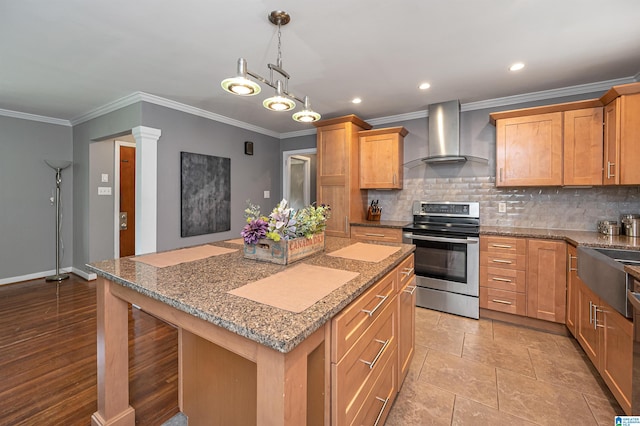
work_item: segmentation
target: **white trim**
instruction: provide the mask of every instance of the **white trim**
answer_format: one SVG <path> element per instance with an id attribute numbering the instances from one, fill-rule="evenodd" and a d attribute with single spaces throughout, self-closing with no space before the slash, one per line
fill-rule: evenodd
<path id="1" fill-rule="evenodd" d="M 43 271 L 25 275 L 6 278 L 0 280 L 0 285 L 11 284 L 26 281 L 34 280 L 39 279 L 43 279 L 48 276 L 55 275 L 57 270 L 53 269 L 54 270 Z M 67 273 L 71 272 L 72 268 L 69 267 L 65 268 L 60 268 L 60 273 Z"/>
<path id="2" fill-rule="evenodd" d="M 22 112 L 3 109 L 0 109 L 0 116 L 4 116 L 21 119 L 41 122 L 69 127 L 73 126 L 70 121 L 62 119 L 50 117 L 27 113 Z"/>
<path id="3" fill-rule="evenodd" d="M 317 129 L 315 128 L 311 128 L 313 129 L 308 129 L 290 132 L 282 133 L 279 136 L 280 139 L 285 139 L 304 136 L 311 135 L 316 135 L 317 133 Z"/>
<path id="4" fill-rule="evenodd" d="M 639 72 L 633 76 L 633 80 L 637 82 L 640 81 L 640 72 Z"/>
<path id="5" fill-rule="evenodd" d="M 83 278 L 88 281 L 96 280 L 97 278 L 97 274 L 92 272 L 88 272 L 78 268 L 74 267 L 73 267 L 71 271 L 73 273 Z"/>
<path id="6" fill-rule="evenodd" d="M 409 113 L 396 115 L 364 120 L 373 126 L 402 121 L 418 119 L 425 118 L 429 115 L 427 110 L 418 111 Z"/>
<path id="7" fill-rule="evenodd" d="M 135 242 L 135 255 L 157 252 L 157 143 L 162 130 L 143 126 L 139 126 L 132 129 L 132 133 L 136 141 L 136 166 L 135 177 L 136 181 L 135 220 L 136 225 Z"/>
<path id="8" fill-rule="evenodd" d="M 120 239 L 119 237 L 120 233 L 119 222 L 120 202 L 119 204 L 120 196 L 120 146 L 136 147 L 135 143 L 116 140 L 114 142 L 114 163 L 113 184 L 114 206 L 114 260 L 119 258 Z M 131 219 L 135 220 L 135 217 Z"/>

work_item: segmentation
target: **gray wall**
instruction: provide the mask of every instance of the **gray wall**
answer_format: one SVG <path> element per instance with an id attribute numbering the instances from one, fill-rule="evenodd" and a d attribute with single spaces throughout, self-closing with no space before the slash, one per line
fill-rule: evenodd
<path id="1" fill-rule="evenodd" d="M 158 225 L 157 247 L 158 251 L 194 245 L 231 238 L 240 238 L 239 234 L 245 223 L 244 214 L 247 199 L 261 206 L 263 213 L 269 213 L 279 200 L 273 196 L 280 193 L 279 164 L 279 140 L 268 136 L 152 104 L 143 103 L 142 110 L 143 126 L 162 129 L 162 134 L 158 142 Z M 181 151 L 231 158 L 231 231 L 184 238 L 180 237 L 180 155 Z M 254 141 L 254 156 L 244 155 L 244 141 Z M 271 199 L 264 199 L 263 194 L 266 189 L 271 193 Z"/>
<path id="2" fill-rule="evenodd" d="M 111 200 L 108 206 L 103 209 L 91 208 L 97 199 L 97 188 L 91 185 L 92 180 L 99 179 L 99 174 L 101 167 L 92 166 L 90 159 L 91 144 L 122 134 L 129 133 L 133 127 L 141 126 L 141 118 L 142 108 L 140 104 L 134 104 L 74 126 L 73 131 L 74 181 L 73 189 L 74 197 L 73 207 L 74 217 L 73 235 L 74 245 L 73 266 L 84 270 L 84 264 L 104 259 L 113 258 L 113 244 L 114 222 L 113 197 L 100 197 L 100 202 Z M 113 170 L 113 153 L 111 153 L 110 165 Z"/>
<path id="3" fill-rule="evenodd" d="M 0 280 L 48 271 L 55 269 L 55 207 L 49 200 L 55 187 L 55 172 L 44 163 L 44 159 L 72 160 L 71 127 L 1 116 L 0 118 Z M 75 166 L 62 171 L 61 201 L 62 219 L 61 235 L 64 245 L 64 256 L 61 260 L 61 267 L 71 266 L 73 255 L 72 227 L 73 213 L 73 173 Z"/>
<path id="4" fill-rule="evenodd" d="M 89 249 L 89 257 L 90 261 L 114 258 L 114 212 L 115 198 L 113 194 L 115 190 L 113 180 L 114 175 L 115 159 L 114 143 L 112 139 L 104 141 L 92 142 L 89 147 L 89 162 L 90 166 L 89 181 L 89 217 L 93 225 L 91 229 L 91 239 Z M 98 195 L 98 187 L 111 187 L 113 195 Z M 101 183 L 101 176 L 105 172 L 109 177 L 109 183 Z"/>

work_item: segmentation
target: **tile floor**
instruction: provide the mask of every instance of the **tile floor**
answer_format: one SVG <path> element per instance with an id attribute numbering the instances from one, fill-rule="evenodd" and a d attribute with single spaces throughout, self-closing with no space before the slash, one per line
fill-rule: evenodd
<path id="1" fill-rule="evenodd" d="M 487 319 L 474 320 L 420 308 L 416 310 L 416 352 L 406 380 L 386 422 L 386 426 L 461 425 L 559 425 L 564 424 L 587 425 L 613 425 L 615 415 L 623 412 L 574 338 L 547 333 Z"/>

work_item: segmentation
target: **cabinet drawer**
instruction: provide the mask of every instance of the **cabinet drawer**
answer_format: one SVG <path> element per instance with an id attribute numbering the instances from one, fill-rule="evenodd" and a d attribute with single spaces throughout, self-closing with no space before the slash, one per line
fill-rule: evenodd
<path id="1" fill-rule="evenodd" d="M 526 239 L 522 238 L 510 237 L 488 236 L 482 236 L 480 239 L 480 247 L 481 251 L 484 251 L 498 253 L 512 253 L 524 255 L 526 254 Z"/>
<path id="2" fill-rule="evenodd" d="M 500 268 L 481 265 L 480 268 L 480 286 L 501 290 L 524 293 L 526 290 L 526 271 L 522 270 Z"/>
<path id="3" fill-rule="evenodd" d="M 351 238 L 354 239 L 366 241 L 376 241 L 393 242 L 402 243 L 402 231 L 401 229 L 370 226 L 351 226 Z"/>
<path id="4" fill-rule="evenodd" d="M 498 253 L 488 252 L 480 252 L 480 265 L 491 267 L 494 267 L 506 269 L 510 269 L 525 270 L 526 266 L 526 254 L 518 254 L 511 252 Z"/>
<path id="5" fill-rule="evenodd" d="M 399 276 L 399 289 L 404 287 L 405 283 L 411 280 L 414 275 L 414 255 L 412 254 L 404 260 L 397 268 Z"/>
<path id="6" fill-rule="evenodd" d="M 392 305 L 387 306 L 376 321 L 366 331 L 338 364 L 332 364 L 332 380 L 334 391 L 332 400 L 336 402 L 336 414 L 344 419 L 337 424 L 349 424 L 365 401 L 369 391 L 383 369 L 384 365 L 397 353 L 397 340 L 395 334 L 397 327 L 397 311 L 394 296 Z M 392 362 L 397 367 L 397 356 L 394 356 Z"/>
<path id="7" fill-rule="evenodd" d="M 356 416 L 351 423 L 343 423 L 339 422 L 336 424 L 367 425 L 383 425 L 390 411 L 396 395 L 398 379 L 397 378 L 397 371 L 394 362 L 396 356 L 395 352 L 391 354 L 390 358 L 384 366 L 378 378 L 367 395 Z"/>
<path id="8" fill-rule="evenodd" d="M 522 316 L 526 315 L 526 297 L 525 293 L 520 293 L 495 289 L 484 287 L 480 287 L 480 307 L 496 311 L 499 311 Z"/>
<path id="9" fill-rule="evenodd" d="M 351 348 L 368 327 L 377 319 L 387 306 L 393 305 L 392 300 L 397 292 L 398 286 L 398 273 L 396 268 L 388 274 L 354 301 L 332 320 L 331 362 L 336 363 L 342 358 L 349 348 Z"/>

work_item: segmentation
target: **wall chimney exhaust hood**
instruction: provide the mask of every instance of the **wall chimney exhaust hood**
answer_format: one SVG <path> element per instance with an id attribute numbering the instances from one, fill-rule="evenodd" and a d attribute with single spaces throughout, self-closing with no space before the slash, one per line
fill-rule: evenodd
<path id="1" fill-rule="evenodd" d="M 466 155 L 460 153 L 460 106 L 459 99 L 435 104 L 428 105 L 428 118 L 429 122 L 428 143 L 428 156 L 422 159 L 423 162 L 433 165 L 438 164 L 461 163 L 469 161 L 488 163 L 487 159 Z"/>

